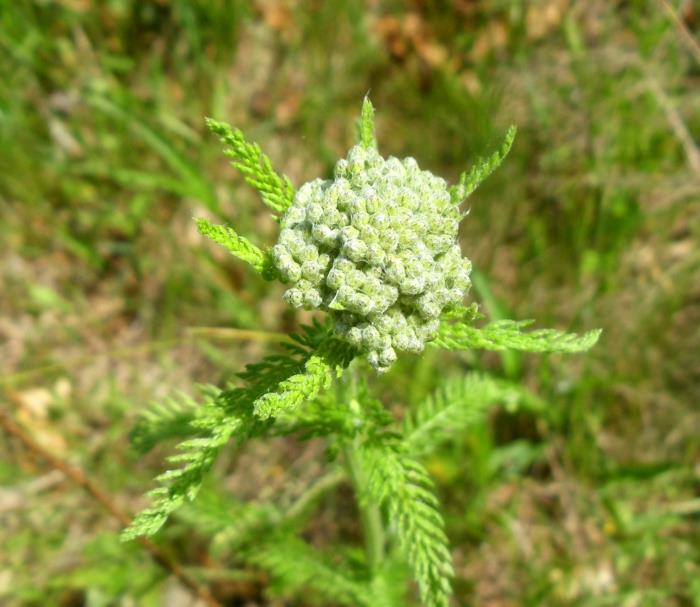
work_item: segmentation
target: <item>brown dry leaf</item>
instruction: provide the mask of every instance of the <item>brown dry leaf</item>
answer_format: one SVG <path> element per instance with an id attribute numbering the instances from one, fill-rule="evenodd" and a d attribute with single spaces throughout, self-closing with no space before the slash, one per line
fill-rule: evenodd
<path id="1" fill-rule="evenodd" d="M 67 445 L 65 440 L 59 433 L 43 420 L 32 418 L 30 414 L 25 410 L 20 410 L 17 414 L 17 418 L 24 428 L 31 433 L 34 439 L 50 452 L 58 456 L 66 455 Z"/>
<path id="2" fill-rule="evenodd" d="M 65 378 L 61 378 L 54 384 L 53 391 L 44 387 L 30 388 L 13 394 L 13 399 L 17 406 L 16 419 L 44 448 L 57 455 L 64 455 L 67 450 L 67 444 L 64 438 L 53 426 L 49 421 L 49 407 L 57 397 L 64 400 L 70 395 L 71 389 L 70 382 Z"/>
<path id="3" fill-rule="evenodd" d="M 111 296 L 101 295 L 96 295 L 90 299 L 90 309 L 92 318 L 103 320 L 107 320 L 120 314 L 123 310 L 125 305 L 123 299 Z M 196 232 L 196 224 L 192 221 L 193 228 Z M 201 237 L 195 243 L 200 244 Z"/>
<path id="4" fill-rule="evenodd" d="M 3 569 L 0 573 L 0 597 L 4 596 L 8 596 L 8 598 L 13 586 L 13 572 L 9 569 Z"/>
<path id="5" fill-rule="evenodd" d="M 71 132 L 63 121 L 54 117 L 49 120 L 49 131 L 55 144 L 70 157 L 80 157 L 83 153 L 83 148 Z"/>
<path id="6" fill-rule="evenodd" d="M 403 30 L 404 36 L 410 40 L 414 47 L 418 56 L 428 65 L 433 68 L 441 66 L 446 61 L 448 54 L 445 48 L 434 40 L 428 26 L 418 13 L 410 13 L 406 15 L 403 24 Z"/>
<path id="7" fill-rule="evenodd" d="M 265 24 L 273 30 L 280 32 L 288 28 L 291 21 L 291 12 L 285 2 L 277 1 L 261 1 L 257 3 L 257 7 L 261 14 Z"/>
<path id="8" fill-rule="evenodd" d="M 492 51 L 504 48 L 507 44 L 508 40 L 508 29 L 506 23 L 501 20 L 492 20 L 478 35 L 470 54 L 471 58 L 474 62 L 479 62 L 486 58 Z"/>
<path id="9" fill-rule="evenodd" d="M 416 49 L 419 55 L 429 66 L 434 68 L 442 66 L 445 62 L 447 60 L 448 54 L 447 50 L 442 46 L 436 43 L 430 42 L 421 42 L 416 44 Z"/>
<path id="10" fill-rule="evenodd" d="M 698 244 L 689 238 L 682 240 L 670 244 L 669 249 L 669 255 L 674 261 L 678 261 L 686 259 L 693 253 L 697 245 Z"/>
<path id="11" fill-rule="evenodd" d="M 289 126 L 293 121 L 297 115 L 301 106 L 302 100 L 301 94 L 297 91 L 289 91 L 276 107 L 275 110 L 275 118 L 278 125 L 283 126 Z"/>
<path id="12" fill-rule="evenodd" d="M 178 102 L 183 102 L 186 98 L 188 93 L 186 93 L 181 83 L 176 81 L 171 81 L 167 83 L 168 94 L 170 98 L 174 101 Z"/>
<path id="13" fill-rule="evenodd" d="M 480 93 L 482 88 L 481 82 L 477 75 L 474 71 L 470 70 L 466 70 L 460 74 L 459 78 L 461 82 L 467 91 L 473 95 L 476 95 Z"/>
<path id="14" fill-rule="evenodd" d="M 16 400 L 21 409 L 29 416 L 34 418 L 45 419 L 47 416 L 48 408 L 53 399 L 51 392 L 46 387 L 39 387 L 37 388 L 30 388 L 16 394 Z"/>
<path id="15" fill-rule="evenodd" d="M 550 32 L 558 27 L 564 17 L 569 6 L 569 0 L 547 0 L 547 1 L 534 3 L 528 8 L 526 16 L 526 29 L 528 37 L 534 40 L 542 38 Z"/>
<path id="16" fill-rule="evenodd" d="M 382 39 L 389 52 L 394 58 L 401 59 L 405 58 L 408 50 L 407 42 L 403 36 L 401 24 L 397 18 L 393 16 L 386 16 L 379 19 L 375 26 L 375 30 Z"/>
<path id="17" fill-rule="evenodd" d="M 414 40 L 423 35 L 424 35 L 425 27 L 423 21 L 418 13 L 410 12 L 405 15 L 402 24 L 403 35 L 410 39 Z"/>
<path id="18" fill-rule="evenodd" d="M 63 0 L 63 5 L 67 8 L 74 12 L 82 12 L 84 13 L 95 9 L 91 1 L 92 0 Z"/>
<path id="19" fill-rule="evenodd" d="M 428 66 L 434 68 L 442 66 L 448 58 L 448 52 L 442 45 L 435 41 L 428 26 L 418 13 L 410 12 L 400 20 L 393 16 L 385 16 L 378 20 L 375 26 L 375 30 L 383 40 L 390 54 L 397 59 L 403 60 L 410 54 L 414 54 Z"/>

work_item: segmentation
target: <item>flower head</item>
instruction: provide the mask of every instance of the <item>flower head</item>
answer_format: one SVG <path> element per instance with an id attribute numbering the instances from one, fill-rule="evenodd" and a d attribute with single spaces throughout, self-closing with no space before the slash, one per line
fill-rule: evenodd
<path id="1" fill-rule="evenodd" d="M 373 146 L 356 145 L 335 166 L 333 180 L 316 179 L 302 186 L 281 219 L 281 231 L 278 243 L 273 249 L 273 261 L 282 279 L 290 285 L 283 298 L 292 307 L 325 310 L 333 316 L 337 333 L 366 354 L 370 363 L 379 371 L 389 369 L 401 351 L 420 352 L 426 342 L 435 336 L 443 309 L 460 303 L 469 288 L 471 264 L 461 253 L 457 240 L 460 211 L 451 198 L 445 180 L 419 168 L 415 159 L 382 158 Z"/>

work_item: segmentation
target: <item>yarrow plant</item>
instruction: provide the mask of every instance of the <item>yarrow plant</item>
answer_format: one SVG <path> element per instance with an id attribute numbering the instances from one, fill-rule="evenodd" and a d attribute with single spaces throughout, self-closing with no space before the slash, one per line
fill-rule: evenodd
<path id="1" fill-rule="evenodd" d="M 271 589 L 287 595 L 303 591 L 307 601 L 352 605 L 407 605 L 407 571 L 417 584 L 420 603 L 428 607 L 446 607 L 451 593 L 451 554 L 433 484 L 420 460 L 443 442 L 464 431 L 495 404 L 539 408 L 539 402 L 517 386 L 479 374 L 448 378 L 430 398 L 416 404 L 398 423 L 369 392 L 373 371 L 386 372 L 403 352 L 421 353 L 426 346 L 455 350 L 482 349 L 580 353 L 598 341 L 598 330 L 580 336 L 552 330 L 525 331 L 529 322 L 499 321 L 476 327 L 477 307 L 463 303 L 470 286 L 471 263 L 463 256 L 456 237 L 463 214 L 459 206 L 506 157 L 516 133 L 511 127 L 500 150 L 478 162 L 454 186 L 420 168 L 414 159 L 383 158 L 377 150 L 371 102 L 365 98 L 358 127 L 358 143 L 336 165 L 331 179 L 316 179 L 295 190 L 288 178 L 277 174 L 258 146 L 246 141 L 242 132 L 210 119 L 207 126 L 220 137 L 234 163 L 276 216 L 281 227 L 277 244 L 264 251 L 231 228 L 197 219 L 199 230 L 268 279 L 285 283 L 284 301 L 292 307 L 323 312 L 324 316 L 282 345 L 283 353 L 272 355 L 240 373 L 241 384 L 224 389 L 204 388 L 200 404 L 185 397 L 151 408 L 132 431 L 134 448 L 144 453 L 164 439 L 180 437 L 179 453 L 168 459 L 179 466 L 158 476 L 152 505 L 138 515 L 122 536 L 126 539 L 155 534 L 173 513 L 210 536 L 218 552 L 231 551 L 237 562 L 267 570 L 272 580 Z M 211 491 L 194 500 L 219 452 L 230 442 L 240 446 L 250 439 L 288 435 L 300 438 L 322 437 L 329 443 L 329 471 L 292 503 L 266 502 L 242 503 Z M 323 495 L 345 481 L 354 488 L 365 547 L 362 556 L 346 545 L 327 551 L 313 549 L 300 535 Z"/>

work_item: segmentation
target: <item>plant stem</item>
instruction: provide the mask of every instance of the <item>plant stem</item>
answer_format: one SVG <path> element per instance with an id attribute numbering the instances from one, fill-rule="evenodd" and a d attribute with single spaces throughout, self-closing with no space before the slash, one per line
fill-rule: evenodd
<path id="1" fill-rule="evenodd" d="M 377 505 L 369 502 L 365 490 L 367 479 L 359 455 L 357 444 L 357 438 L 351 443 L 347 443 L 344 448 L 344 453 L 350 475 L 354 488 L 362 526 L 367 562 L 370 570 L 373 574 L 381 564 L 384 554 L 384 533 L 381 514 Z"/>
<path id="2" fill-rule="evenodd" d="M 367 475 L 362 463 L 360 448 L 360 437 L 356 436 L 353 440 L 345 443 L 343 451 L 348 471 L 355 493 L 357 505 L 359 510 L 367 561 L 370 571 L 373 575 L 381 564 L 384 557 L 384 532 L 381 514 L 379 507 L 368 499 L 367 490 Z M 356 390 L 356 380 L 354 369 L 350 369 L 348 382 L 342 382 L 341 395 L 354 415 L 361 416 L 361 407 L 355 398 Z"/>

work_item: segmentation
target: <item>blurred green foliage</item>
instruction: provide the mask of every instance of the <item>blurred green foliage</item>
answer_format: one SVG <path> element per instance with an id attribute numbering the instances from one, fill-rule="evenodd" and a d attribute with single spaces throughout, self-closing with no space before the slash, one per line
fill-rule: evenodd
<path id="1" fill-rule="evenodd" d="M 523 381 L 548 406 L 498 411 L 425 461 L 440 490 L 455 553 L 458 605 L 700 606 L 700 482 L 697 398 L 700 393 L 700 269 L 699 64 L 659 1 L 539 0 L 330 2 L 133 0 L 0 0 L 0 401 L 50 449 L 80 464 L 132 512 L 144 505 L 137 496 L 162 463 L 163 450 L 136 457 L 126 440 L 138 414 L 152 399 L 195 391 L 195 382 L 224 382 L 267 347 L 264 333 L 198 334 L 187 327 L 208 326 L 289 331 L 304 319 L 283 308 L 278 291 L 197 236 L 193 215 L 232 225 L 262 243 L 272 242 L 277 225 L 220 155 L 218 142 L 205 135 L 204 116 L 227 120 L 244 130 L 297 185 L 325 173 L 353 140 L 352 117 L 368 89 L 378 110 L 378 138 L 385 154 L 409 155 L 452 180 L 498 145 L 507 124 L 516 123 L 520 132 L 506 164 L 470 199 L 470 214 L 463 224 L 463 248 L 478 271 L 474 293 L 490 318 L 531 318 L 562 329 L 605 328 L 598 348 L 578 360 L 501 353 L 487 356 L 438 354 L 401 360 L 387 377 L 397 408 L 423 399 L 441 377 L 473 370 Z M 164 575 L 138 547 L 117 544 L 117 526 L 81 493 L 3 435 L 0 462 L 0 603 L 11 605 L 157 605 L 172 596 Z M 287 439 L 245 457 L 232 449 L 215 468 L 228 501 L 280 492 L 279 474 L 303 484 L 314 476 L 314 453 Z M 223 603 L 260 600 L 264 587 L 250 570 L 236 569 L 235 555 L 221 564 L 189 530 L 184 514 L 161 538 L 167 549 L 194 572 L 209 580 Z M 308 535 L 321 545 L 327 536 L 352 537 L 356 530 L 335 520 L 349 508 L 341 492 L 322 502 L 326 517 L 309 525 Z M 700 15 L 690 2 L 672 2 L 691 37 L 700 35 Z"/>

